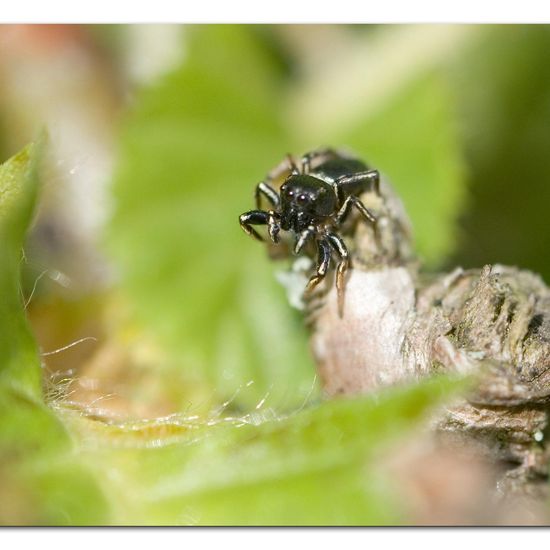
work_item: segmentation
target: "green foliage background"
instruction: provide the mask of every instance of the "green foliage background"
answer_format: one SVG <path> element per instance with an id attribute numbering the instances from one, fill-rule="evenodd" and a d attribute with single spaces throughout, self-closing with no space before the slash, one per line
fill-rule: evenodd
<path id="1" fill-rule="evenodd" d="M 1 292 L 11 298 L 0 319 L 0 331 L 12 333 L 11 346 L 3 345 L 0 393 L 0 476 L 3 481 L 0 519 L 6 524 L 73 525 L 93 524 L 156 525 L 200 524 L 211 525 L 242 524 L 297 525 L 396 523 L 402 518 L 388 482 L 372 463 L 372 453 L 412 428 L 425 411 L 452 388 L 452 384 L 439 381 L 373 398 L 327 402 L 284 418 L 252 424 L 248 416 L 192 424 L 184 418 L 173 418 L 155 438 L 155 420 L 144 422 L 145 434 L 128 443 L 138 426 L 130 424 L 114 426 L 86 418 L 58 403 L 53 410 L 42 401 L 37 383 L 40 367 L 38 355 L 23 315 L 23 306 L 16 298 L 19 254 L 35 188 L 33 149 L 28 148 L 0 168 L 2 250 L 3 282 Z"/>
<path id="2" fill-rule="evenodd" d="M 383 172 L 400 193 L 412 219 L 419 253 L 430 270 L 450 266 L 458 259 L 467 266 L 495 261 L 517 263 L 550 275 L 544 209 L 550 197 L 546 151 L 550 138 L 545 116 L 549 104 L 550 71 L 544 58 L 550 39 L 548 27 L 506 27 L 464 28 L 445 56 L 437 49 L 413 70 L 401 72 L 384 38 L 393 28 L 351 28 L 359 49 L 368 41 L 387 64 L 371 79 L 348 77 L 358 104 L 350 117 L 324 116 L 346 110 L 349 98 L 329 95 L 335 81 L 315 77 L 312 91 L 300 61 L 286 50 L 273 27 L 223 25 L 191 27 L 184 34 L 185 57 L 180 66 L 138 93 L 121 124 L 112 193 L 115 207 L 102 242 L 121 276 L 114 291 L 124 299 L 140 336 L 153 339 L 160 350 L 157 377 L 170 385 L 181 372 L 191 384 L 173 388 L 181 405 L 169 418 L 125 421 L 93 418 L 62 400 L 43 398 L 40 354 L 26 321 L 19 283 L 22 248 L 35 201 L 40 143 L 23 150 L 0 168 L 0 522 L 6 524 L 197 524 L 342 525 L 407 523 L 410 513 L 381 464 L 380 456 L 415 432 L 428 411 L 457 387 L 444 379 L 354 400 L 321 401 L 301 319 L 289 306 L 273 272 L 285 266 L 268 262 L 264 248 L 242 235 L 236 216 L 252 206 L 252 188 L 288 152 L 299 153 L 321 145 L 348 146 Z M 186 406 L 206 394 L 212 414 L 188 415 Z M 360 99 L 387 80 L 387 92 L 371 103 Z M 313 102 L 310 110 L 298 108 L 310 95 L 331 100 Z M 396 42 L 405 54 L 410 37 Z"/>
<path id="3" fill-rule="evenodd" d="M 122 270 L 125 284 L 141 317 L 186 364 L 200 374 L 208 373 L 218 390 L 228 397 L 252 379 L 255 385 L 240 392 L 236 401 L 250 407 L 269 391 L 270 402 L 288 407 L 300 403 L 311 389 L 313 371 L 307 353 L 300 321 L 292 314 L 275 282 L 262 247 L 250 245 L 235 221 L 238 214 L 250 207 L 254 184 L 289 151 L 305 151 L 310 143 L 339 143 L 367 153 L 374 164 L 382 168 L 402 193 L 416 225 L 420 251 L 432 263 L 448 249 L 453 237 L 453 220 L 463 196 L 461 163 L 447 85 L 437 72 L 420 73 L 376 112 L 361 113 L 349 128 L 308 134 L 308 120 L 303 120 L 299 140 L 285 117 L 289 79 L 254 27 L 213 26 L 194 28 L 188 33 L 188 62 L 143 94 L 123 129 L 120 162 L 113 188 L 118 205 L 106 239 Z"/>

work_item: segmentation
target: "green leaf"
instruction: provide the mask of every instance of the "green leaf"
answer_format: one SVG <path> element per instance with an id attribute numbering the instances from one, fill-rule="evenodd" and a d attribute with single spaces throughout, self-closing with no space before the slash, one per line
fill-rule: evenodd
<path id="1" fill-rule="evenodd" d="M 144 326 L 151 327 L 188 373 L 207 377 L 214 382 L 218 401 L 238 392 L 234 402 L 249 408 L 269 393 L 270 403 L 292 406 L 300 403 L 311 389 L 314 373 L 308 356 L 304 330 L 285 302 L 282 289 L 277 287 L 264 247 L 245 236 L 238 224 L 238 214 L 253 207 L 253 186 L 286 154 L 289 141 L 278 119 L 283 81 L 278 66 L 249 28 L 229 25 L 191 28 L 185 65 L 142 94 L 123 129 L 121 155 L 114 185 L 116 207 L 106 240 L 122 271 L 123 285 L 130 295 Z"/>
<path id="2" fill-rule="evenodd" d="M 464 204 L 465 192 L 463 183 L 465 175 L 454 105 L 455 101 L 448 82 L 441 71 L 430 71 L 430 74 L 421 74 L 381 105 L 379 109 L 365 117 L 358 117 L 355 127 L 342 135 L 340 141 L 367 155 L 370 164 L 377 167 L 392 183 L 401 197 L 413 224 L 413 233 L 419 254 L 429 265 L 440 264 L 452 251 L 456 241 L 456 222 Z"/>
<path id="3" fill-rule="evenodd" d="M 539 273 L 550 283 L 550 232 L 548 228 L 548 206 L 550 202 L 550 163 L 548 157 L 548 145 L 550 141 L 550 69 L 547 56 L 550 45 L 550 28 L 546 25 L 515 25 L 511 26 L 482 26 L 477 39 L 470 44 L 453 66 L 452 84 L 460 93 L 460 115 L 466 155 L 469 165 L 469 187 L 471 196 L 468 209 L 463 217 L 460 247 L 453 261 L 465 267 L 476 267 L 489 263 L 513 265 Z"/>
<path id="4" fill-rule="evenodd" d="M 19 275 L 25 234 L 31 221 L 37 186 L 36 168 L 39 156 L 39 145 L 31 145 L 0 167 L 0 296 L 0 416 L 0 524 L 80 524 L 99 523 L 106 520 L 105 505 L 100 492 L 92 477 L 75 459 L 68 434 L 55 416 L 42 400 L 42 372 L 36 344 L 27 323 L 19 285 Z"/>
<path id="5" fill-rule="evenodd" d="M 35 146 L 29 146 L 0 167 L 0 294 L 2 298 L 0 302 L 0 390 L 10 387 L 35 400 L 39 398 L 41 393 L 41 371 L 35 344 L 30 332 L 22 306 L 20 288 L 20 267 L 24 237 L 32 215 L 36 191 L 36 175 Z"/>
<path id="6" fill-rule="evenodd" d="M 83 452 L 92 466 L 110 475 L 103 477 L 104 487 L 113 502 L 114 523 L 120 524 L 174 525 L 189 524 L 214 525 L 363 525 L 396 524 L 406 521 L 406 507 L 398 503 L 399 488 L 391 484 L 381 465 L 390 443 L 395 444 L 414 429 L 430 409 L 463 384 L 443 379 L 430 381 L 414 387 L 396 389 L 374 396 L 345 400 L 333 400 L 284 418 L 259 421 L 252 415 L 242 418 L 215 422 L 211 425 L 188 422 L 151 422 L 127 426 L 125 430 L 91 421 L 85 426 L 78 426 L 83 420 L 79 417 L 73 418 L 73 429 L 82 435 Z"/>
<path id="7" fill-rule="evenodd" d="M 68 434 L 58 419 L 46 405 L 32 401 L 10 389 L 4 389 L 0 394 L 0 525 L 95 525 L 108 523 L 107 504 L 95 479 L 81 463 L 73 448 Z"/>

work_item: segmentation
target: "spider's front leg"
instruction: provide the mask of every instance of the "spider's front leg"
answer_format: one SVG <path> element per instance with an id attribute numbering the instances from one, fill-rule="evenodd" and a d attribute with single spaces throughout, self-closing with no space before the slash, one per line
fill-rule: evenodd
<path id="1" fill-rule="evenodd" d="M 305 245 L 308 239 L 314 235 L 316 230 L 314 226 L 310 226 L 302 231 L 298 237 L 295 244 L 294 250 L 294 254 L 298 255 Z"/>
<path id="2" fill-rule="evenodd" d="M 252 237 L 260 241 L 264 240 L 260 234 L 251 225 L 267 225 L 270 238 L 275 243 L 279 243 L 279 234 L 280 230 L 279 215 L 273 211 L 253 210 L 248 212 L 241 214 L 239 218 L 240 225 L 245 232 Z"/>
<path id="3" fill-rule="evenodd" d="M 350 265 L 350 254 L 343 240 L 339 236 L 334 233 L 329 233 L 327 237 L 330 243 L 340 258 L 340 261 L 337 267 L 336 280 L 336 284 L 338 300 L 338 310 L 340 315 L 342 317 L 344 301 L 345 275 Z"/>
<path id="4" fill-rule="evenodd" d="M 262 181 L 256 186 L 255 193 L 255 203 L 258 210 L 261 208 L 261 197 L 264 196 L 277 211 L 280 205 L 280 197 L 278 193 L 267 183 Z"/>
<path id="5" fill-rule="evenodd" d="M 316 272 L 309 280 L 304 291 L 304 295 L 309 295 L 314 289 L 325 277 L 330 263 L 331 253 L 330 246 L 327 240 L 324 238 L 317 241 L 318 249 L 318 259 L 316 267 Z"/>

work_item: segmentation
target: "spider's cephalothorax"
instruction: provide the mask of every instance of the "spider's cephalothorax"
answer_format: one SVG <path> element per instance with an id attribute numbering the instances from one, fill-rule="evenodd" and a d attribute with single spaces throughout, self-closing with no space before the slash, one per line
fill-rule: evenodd
<path id="1" fill-rule="evenodd" d="M 336 283 L 340 304 L 342 304 L 345 273 L 350 265 L 349 251 L 338 232 L 354 206 L 367 222 L 376 224 L 376 218 L 363 204 L 358 197 L 370 187 L 379 195 L 379 171 L 368 169 L 363 162 L 343 155 L 331 149 L 312 151 L 302 157 L 300 170 L 290 154 L 266 179 L 257 185 L 255 195 L 257 208 L 240 215 L 240 224 L 245 232 L 259 240 L 264 240 L 252 225 L 267 225 L 270 238 L 274 243 L 278 243 L 280 230 L 293 232 L 296 238 L 294 253 L 298 254 L 310 240 L 316 243 L 318 257 L 316 270 L 307 283 L 305 294 L 309 293 L 326 277 L 333 251 L 339 259 L 336 276 Z M 286 173 L 286 177 L 278 192 L 271 184 Z M 272 207 L 269 211 L 260 209 L 262 196 L 268 200 Z"/>
<path id="2" fill-rule="evenodd" d="M 286 231 L 291 230 L 298 234 L 305 230 L 311 225 L 317 225 L 326 221 L 336 210 L 338 206 L 337 197 L 331 185 L 316 177 L 304 174 L 291 175 L 280 188 L 280 228 Z"/>

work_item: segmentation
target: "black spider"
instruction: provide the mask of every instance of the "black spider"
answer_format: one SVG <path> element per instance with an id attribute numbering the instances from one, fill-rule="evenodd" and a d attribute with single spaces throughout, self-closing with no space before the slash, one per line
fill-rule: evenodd
<path id="1" fill-rule="evenodd" d="M 264 240 L 251 225 L 267 225 L 270 238 L 275 244 L 280 241 L 280 230 L 293 232 L 296 237 L 294 253 L 299 254 L 310 239 L 316 241 L 318 258 L 316 270 L 307 283 L 304 294 L 309 294 L 326 276 L 333 250 L 339 258 L 336 276 L 336 284 L 340 305 L 342 301 L 345 274 L 350 264 L 350 257 L 347 247 L 338 232 L 353 207 L 357 208 L 365 220 L 372 224 L 376 224 L 376 219 L 357 197 L 371 187 L 379 196 L 379 174 L 377 170 L 370 170 L 362 161 L 347 157 L 331 149 L 312 151 L 301 158 L 301 171 L 290 155 L 263 181 L 258 184 L 255 191 L 256 209 L 243 213 L 239 218 L 241 227 L 249 235 L 259 240 Z M 269 183 L 286 172 L 288 173 L 278 193 Z M 262 195 L 271 203 L 273 209 L 265 211 L 260 209 Z"/>

